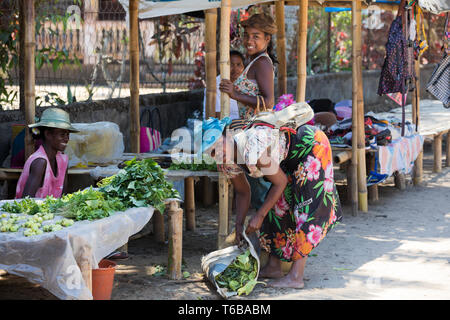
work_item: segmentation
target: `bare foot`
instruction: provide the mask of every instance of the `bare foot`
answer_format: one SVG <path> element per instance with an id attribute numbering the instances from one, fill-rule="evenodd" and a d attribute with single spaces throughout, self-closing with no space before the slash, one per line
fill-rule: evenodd
<path id="1" fill-rule="evenodd" d="M 267 265 L 260 269 L 259 276 L 261 278 L 266 278 L 277 279 L 283 277 L 283 273 L 280 268 L 272 267 L 268 265 Z"/>
<path id="2" fill-rule="evenodd" d="M 282 278 L 277 280 L 271 281 L 268 284 L 268 286 L 276 288 L 288 288 L 301 289 L 305 286 L 304 285 L 303 279 L 299 279 L 297 280 L 292 278 L 288 276 L 286 276 Z"/>

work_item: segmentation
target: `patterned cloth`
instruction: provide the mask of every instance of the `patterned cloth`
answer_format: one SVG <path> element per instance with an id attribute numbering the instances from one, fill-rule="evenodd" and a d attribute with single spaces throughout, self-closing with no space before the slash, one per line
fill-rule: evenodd
<path id="1" fill-rule="evenodd" d="M 402 19 L 399 15 L 392 23 L 390 28 L 386 45 L 386 55 L 384 63 L 382 67 L 378 90 L 378 95 L 399 92 L 403 94 L 406 93 L 407 88 L 405 82 L 408 75 L 407 46 L 407 41 L 404 36 L 402 30 Z"/>
<path id="2" fill-rule="evenodd" d="M 260 94 L 260 91 L 257 82 L 254 80 L 248 79 L 247 76 L 248 71 L 254 62 L 261 57 L 267 57 L 272 64 L 272 61 L 267 53 L 262 53 L 250 62 L 241 75 L 235 80 L 234 84 L 236 89 L 242 94 L 252 96 L 256 96 Z M 255 109 L 245 105 L 238 101 L 239 115 L 241 119 L 247 119 L 251 117 L 255 114 Z M 272 76 L 274 77 L 274 73 Z"/>
<path id="3" fill-rule="evenodd" d="M 421 151 L 423 146 L 424 138 L 422 135 L 416 134 L 408 137 L 402 137 L 386 146 L 378 146 L 379 173 L 391 176 L 396 171 L 407 174 L 410 173 L 414 165 L 415 160 Z"/>
<path id="4" fill-rule="evenodd" d="M 276 256 L 283 261 L 293 261 L 306 256 L 315 248 L 326 235 L 342 218 L 342 211 L 333 176 L 333 168 L 331 146 L 325 134 L 317 128 L 309 125 L 303 125 L 297 129 L 297 134 L 290 134 L 290 145 L 288 146 L 285 134 L 279 135 L 280 139 L 280 147 L 282 158 L 280 166 L 287 176 L 289 181 L 282 195 L 274 207 L 267 215 L 260 230 L 260 242 L 263 249 Z M 260 149 L 273 143 L 273 135 L 269 134 L 272 129 L 267 127 L 263 127 L 259 130 L 266 130 L 266 134 L 262 134 L 248 139 L 243 157 L 252 176 L 261 174 L 254 164 L 254 155 L 263 154 Z M 233 167 L 233 174 L 242 172 L 240 168 Z"/>

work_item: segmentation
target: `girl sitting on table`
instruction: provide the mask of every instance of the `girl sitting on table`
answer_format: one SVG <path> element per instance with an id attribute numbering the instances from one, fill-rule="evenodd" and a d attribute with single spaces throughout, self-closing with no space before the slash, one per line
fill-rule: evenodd
<path id="1" fill-rule="evenodd" d="M 42 145 L 26 161 L 24 167 L 17 184 L 16 193 L 15 198 L 23 198 L 27 196 L 35 198 L 44 198 L 49 195 L 59 199 L 66 189 L 67 181 L 68 156 L 63 153 L 69 140 L 69 136 L 70 132 L 78 132 L 70 123 L 69 114 L 63 110 L 58 108 L 48 108 L 43 112 L 39 122 L 29 125 L 33 138 L 42 140 Z"/>

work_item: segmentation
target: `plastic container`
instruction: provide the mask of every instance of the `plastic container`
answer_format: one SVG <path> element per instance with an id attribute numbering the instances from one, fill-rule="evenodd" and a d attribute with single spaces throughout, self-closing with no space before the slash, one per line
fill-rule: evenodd
<path id="1" fill-rule="evenodd" d="M 110 260 L 104 259 L 100 261 L 98 269 L 92 269 L 92 290 L 93 300 L 110 300 L 113 286 L 114 278 L 116 263 Z"/>

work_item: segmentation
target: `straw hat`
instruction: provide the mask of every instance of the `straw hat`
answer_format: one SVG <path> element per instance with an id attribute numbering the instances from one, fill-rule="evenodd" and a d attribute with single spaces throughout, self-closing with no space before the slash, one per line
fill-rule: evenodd
<path id="1" fill-rule="evenodd" d="M 258 14 L 255 14 L 246 20 L 242 22 L 241 21 L 241 26 L 245 28 L 247 27 L 251 27 L 262 31 L 268 34 L 272 35 L 276 33 L 277 31 L 277 27 L 272 17 L 266 14 L 262 13 Z"/>
<path id="2" fill-rule="evenodd" d="M 57 128 L 69 130 L 71 132 L 80 132 L 71 125 L 69 114 L 65 111 L 61 109 L 57 108 L 49 108 L 44 110 L 38 122 L 28 125 L 29 128 L 48 127 L 53 128 Z"/>

